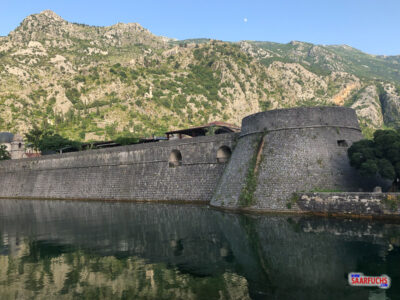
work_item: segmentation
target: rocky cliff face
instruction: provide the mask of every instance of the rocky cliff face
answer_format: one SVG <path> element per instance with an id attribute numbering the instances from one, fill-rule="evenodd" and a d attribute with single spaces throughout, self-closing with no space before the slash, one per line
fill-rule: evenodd
<path id="1" fill-rule="evenodd" d="M 398 128 L 400 127 L 400 97 L 399 95 L 400 89 L 393 84 L 389 83 L 384 85 L 384 90 L 380 96 L 381 101 L 382 109 L 384 113 L 384 121 L 388 126 L 392 126 Z"/>
<path id="2" fill-rule="evenodd" d="M 285 44 L 249 41 L 234 43 L 206 40 L 175 41 L 164 37 L 156 36 L 136 23 L 99 27 L 67 22 L 51 10 L 27 17 L 8 37 L 0 37 L 0 130 L 25 132 L 34 124 L 49 127 L 67 137 L 82 140 L 109 139 L 122 134 L 139 135 L 161 134 L 165 130 L 219 120 L 240 124 L 241 119 L 249 114 L 268 109 L 298 106 L 331 105 L 350 106 L 356 109 L 365 133 L 370 136 L 374 130 L 383 126 L 398 126 L 400 100 L 399 93 L 400 67 L 398 58 L 372 56 L 347 46 L 323 46 L 300 42 Z"/>
<path id="3" fill-rule="evenodd" d="M 146 29 L 136 23 L 123 24 L 119 23 L 113 26 L 105 27 L 88 26 L 82 24 L 70 23 L 64 20 L 59 16 L 50 10 L 46 10 L 39 14 L 29 16 L 21 23 L 19 27 L 12 31 L 9 35 L 10 40 L 16 42 L 17 44 L 32 41 L 43 41 L 49 45 L 63 46 L 69 48 L 68 46 L 73 46 L 76 39 L 81 40 L 87 40 L 90 44 L 100 46 L 110 45 L 127 46 L 134 44 L 142 44 L 154 47 L 165 45 L 165 38 L 155 36 Z M 58 40 L 61 44 L 57 43 L 53 42 Z"/>
<path id="4" fill-rule="evenodd" d="M 383 127 L 384 123 L 382 109 L 379 95 L 377 89 L 376 85 L 369 85 L 361 90 L 355 98 L 355 102 L 351 106 L 351 108 L 355 109 L 359 120 L 360 126 L 365 130 L 371 129 L 369 131 L 378 129 Z"/>

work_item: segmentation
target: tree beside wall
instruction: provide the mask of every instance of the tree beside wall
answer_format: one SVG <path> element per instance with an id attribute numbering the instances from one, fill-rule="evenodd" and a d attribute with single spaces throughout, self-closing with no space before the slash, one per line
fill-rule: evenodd
<path id="1" fill-rule="evenodd" d="M 383 178 L 389 179 L 393 181 L 392 187 L 392 191 L 398 191 L 400 187 L 400 132 L 393 130 L 377 130 L 374 134 L 373 139 L 371 140 L 364 139 L 354 143 L 348 150 L 348 155 L 352 166 L 359 170 L 362 175 L 369 176 L 379 175 Z"/>
<path id="2" fill-rule="evenodd" d="M 11 159 L 11 156 L 9 152 L 7 151 L 7 147 L 4 145 L 0 145 L 0 160 L 6 160 Z"/>

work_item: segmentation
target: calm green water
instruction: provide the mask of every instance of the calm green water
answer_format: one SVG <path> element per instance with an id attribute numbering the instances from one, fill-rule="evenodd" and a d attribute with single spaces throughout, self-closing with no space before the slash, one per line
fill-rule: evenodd
<path id="1" fill-rule="evenodd" d="M 400 299 L 400 224 L 358 220 L 331 219 L 291 216 L 250 216 L 230 214 L 205 207 L 150 204 L 50 201 L 0 200 L 0 299 L 278 299 Z M 392 287 L 387 291 L 374 288 L 350 287 L 347 283 L 347 272 L 358 271 L 368 275 L 388 274 L 392 279 Z"/>

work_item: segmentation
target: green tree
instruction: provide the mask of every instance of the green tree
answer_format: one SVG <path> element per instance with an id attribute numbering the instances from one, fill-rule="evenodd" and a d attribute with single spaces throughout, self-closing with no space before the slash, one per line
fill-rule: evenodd
<path id="1" fill-rule="evenodd" d="M 63 137 L 58 134 L 53 134 L 48 133 L 50 134 L 45 134 L 40 141 L 39 148 L 42 152 L 51 151 L 59 151 L 62 149 L 66 148 L 76 150 L 80 150 L 81 148 L 81 143 L 76 141 L 73 141 Z"/>
<path id="2" fill-rule="evenodd" d="M 348 154 L 351 165 L 360 171 L 360 173 L 366 176 L 371 176 L 379 174 L 382 177 L 393 181 L 392 189 L 398 190 L 400 186 L 400 133 L 393 130 L 377 130 L 374 134 L 373 140 L 367 140 L 365 139 L 354 143 L 348 150 Z"/>
<path id="3" fill-rule="evenodd" d="M 81 95 L 79 91 L 75 88 L 71 88 L 73 89 L 67 89 L 65 92 L 66 97 L 74 104 L 76 104 L 80 101 L 80 97 Z"/>
<path id="4" fill-rule="evenodd" d="M 6 146 L 4 145 L 0 145 L 0 161 L 3 160 L 7 160 L 11 159 L 11 155 L 10 154 L 7 150 Z"/>
<path id="5" fill-rule="evenodd" d="M 132 136 L 126 135 L 124 136 L 120 136 L 115 139 L 115 142 L 121 145 L 128 145 L 135 144 L 139 142 L 139 138 Z"/>
<path id="6" fill-rule="evenodd" d="M 34 125 L 32 129 L 27 133 L 25 134 L 26 140 L 28 143 L 28 144 L 32 145 L 33 149 L 37 151 L 40 149 L 40 143 L 45 133 L 45 131 L 41 129 L 36 125 Z"/>
<path id="7" fill-rule="evenodd" d="M 28 143 L 32 145 L 33 148 L 37 151 L 45 152 L 50 151 L 58 151 L 61 149 L 68 147 L 69 149 L 80 150 L 81 148 L 81 142 L 73 141 L 63 137 L 58 134 L 56 134 L 51 130 L 40 129 L 37 125 L 34 125 L 32 129 L 25 135 Z"/>

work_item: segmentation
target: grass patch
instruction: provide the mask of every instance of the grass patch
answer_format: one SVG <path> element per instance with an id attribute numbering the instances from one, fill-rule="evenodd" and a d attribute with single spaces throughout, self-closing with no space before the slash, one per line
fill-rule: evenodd
<path id="1" fill-rule="evenodd" d="M 320 167 L 324 166 L 323 165 L 323 160 L 321 159 L 317 159 L 317 162 Z"/>
<path id="2" fill-rule="evenodd" d="M 290 209 L 292 208 L 294 204 L 296 204 L 300 197 L 300 195 L 296 193 L 292 193 L 292 194 L 287 203 L 286 202 L 286 206 L 289 210 Z"/>
<path id="3" fill-rule="evenodd" d="M 397 211 L 400 205 L 400 195 L 387 195 L 382 201 L 385 206 L 392 211 Z"/>

